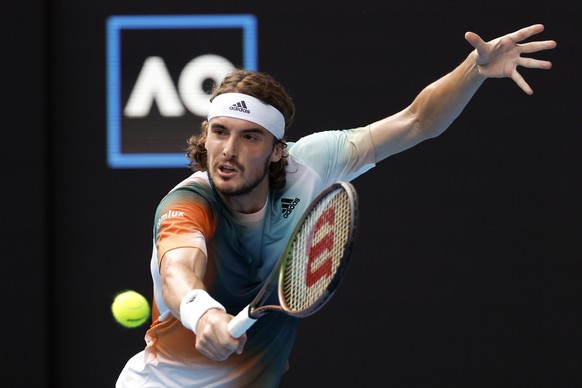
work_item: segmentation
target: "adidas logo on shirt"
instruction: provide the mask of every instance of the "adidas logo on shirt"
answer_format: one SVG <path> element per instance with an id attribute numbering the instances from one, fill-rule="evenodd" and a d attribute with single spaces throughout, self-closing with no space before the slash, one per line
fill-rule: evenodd
<path id="1" fill-rule="evenodd" d="M 288 218 L 291 213 L 295 208 L 296 205 L 300 202 L 300 198 L 291 199 L 287 198 L 283 198 L 281 199 L 282 207 L 283 218 Z"/>
<path id="2" fill-rule="evenodd" d="M 236 103 L 229 107 L 229 110 L 233 110 L 238 111 L 245 113 L 251 113 L 246 104 L 244 100 L 240 101 L 241 102 Z"/>

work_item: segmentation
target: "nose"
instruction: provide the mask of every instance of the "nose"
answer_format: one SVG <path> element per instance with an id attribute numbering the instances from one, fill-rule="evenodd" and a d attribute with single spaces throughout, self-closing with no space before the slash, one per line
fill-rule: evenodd
<path id="1" fill-rule="evenodd" d="M 228 159 L 233 159 L 237 156 L 238 148 L 236 137 L 232 136 L 230 136 L 227 141 L 226 140 L 224 144 L 223 155 Z"/>

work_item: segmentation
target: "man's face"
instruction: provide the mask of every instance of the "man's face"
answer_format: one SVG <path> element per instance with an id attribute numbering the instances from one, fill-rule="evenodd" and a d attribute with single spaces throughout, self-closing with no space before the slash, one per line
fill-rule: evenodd
<path id="1" fill-rule="evenodd" d="M 275 146 L 276 141 L 273 135 L 264 128 L 252 122 L 240 119 L 225 117 L 216 117 L 210 120 L 205 146 L 208 160 L 208 174 L 218 192 L 225 198 L 252 194 L 255 188 L 260 187 L 268 190 L 268 169 L 271 162 L 275 162 L 281 159 L 283 150 L 280 145 Z"/>

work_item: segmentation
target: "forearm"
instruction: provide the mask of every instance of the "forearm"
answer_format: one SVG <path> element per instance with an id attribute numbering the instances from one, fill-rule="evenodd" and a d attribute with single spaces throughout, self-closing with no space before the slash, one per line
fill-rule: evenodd
<path id="1" fill-rule="evenodd" d="M 407 149 L 429 138 L 436 137 L 446 130 L 462 111 L 483 82 L 486 77 L 480 76 L 475 60 L 473 51 L 460 65 L 451 72 L 424 88 L 407 108 L 393 115 L 371 124 L 370 129 L 376 152 L 376 162 L 380 161 L 389 156 Z"/>
<path id="2" fill-rule="evenodd" d="M 415 99 L 408 109 L 410 113 L 415 119 L 416 130 L 421 137 L 426 138 L 438 136 L 447 129 L 463 110 L 486 78 L 480 75 L 475 59 L 475 52 L 472 52 L 460 65 L 451 72 L 426 87 Z"/>
<path id="3" fill-rule="evenodd" d="M 180 305 L 182 300 L 187 293 L 194 289 L 205 289 L 202 279 L 204 275 L 206 266 L 206 257 L 202 251 L 196 248 L 181 248 L 169 251 L 165 254 L 161 264 L 160 271 L 162 279 L 162 293 L 166 304 L 171 310 L 173 315 L 180 318 Z"/>

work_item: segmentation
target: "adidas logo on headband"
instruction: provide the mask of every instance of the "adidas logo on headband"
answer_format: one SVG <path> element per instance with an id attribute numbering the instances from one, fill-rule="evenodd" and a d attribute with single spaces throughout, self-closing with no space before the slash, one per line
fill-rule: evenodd
<path id="1" fill-rule="evenodd" d="M 242 101 L 236 103 L 229 107 L 229 111 L 230 110 L 240 111 L 241 112 L 250 114 L 251 113 L 246 104 L 244 100 L 240 100 Z"/>

